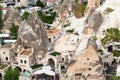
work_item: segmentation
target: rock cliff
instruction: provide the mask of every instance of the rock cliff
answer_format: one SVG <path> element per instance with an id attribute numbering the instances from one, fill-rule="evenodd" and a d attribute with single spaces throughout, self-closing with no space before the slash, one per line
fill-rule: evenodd
<path id="1" fill-rule="evenodd" d="M 87 4 L 88 3 L 84 14 L 86 15 L 84 16 L 90 16 L 95 10 L 97 8 L 102 4 L 104 0 L 87 0 Z"/>
<path id="2" fill-rule="evenodd" d="M 70 0 L 64 0 L 62 4 L 61 3 L 61 7 L 58 12 L 58 15 L 60 19 L 60 22 L 65 21 L 67 17 L 72 15 L 73 10 L 74 6 L 74 1 Z"/>
<path id="3" fill-rule="evenodd" d="M 22 20 L 17 9 L 16 9 L 11 6 L 9 7 L 8 8 L 8 9 L 4 17 L 4 21 L 3 19 L 4 23 L 3 31 L 9 33 L 9 29 L 11 28 L 12 24 L 18 25 L 19 26 L 21 24 Z"/>
<path id="4" fill-rule="evenodd" d="M 89 17 L 87 18 L 86 23 L 86 27 L 92 28 L 96 34 L 96 32 L 97 32 L 99 28 L 102 24 L 104 20 L 104 19 L 101 13 L 100 12 L 96 12 L 94 13 Z"/>
<path id="5" fill-rule="evenodd" d="M 104 80 L 103 69 L 101 63 L 100 65 L 100 60 L 97 52 L 95 48 L 95 45 L 93 44 L 94 42 L 91 43 L 90 41 L 88 44 L 88 47 L 80 53 L 80 54 L 68 68 L 66 74 L 69 78 L 70 80 L 72 76 L 72 80 L 76 80 L 75 76 L 76 77 L 78 74 L 79 76 L 80 77 L 77 79 L 84 80 L 82 79 L 91 80 L 95 79 L 96 76 L 96 80 Z"/>
<path id="6" fill-rule="evenodd" d="M 45 31 L 43 23 L 40 19 L 37 13 L 38 12 L 32 11 L 29 16 L 28 19 L 21 24 L 19 29 L 18 32 L 18 38 L 16 44 L 16 48 L 20 45 L 24 46 L 25 47 L 31 47 L 35 50 L 32 52 L 36 54 L 39 53 L 41 50 L 44 54 L 45 53 L 47 52 L 48 44 L 48 38 Z"/>

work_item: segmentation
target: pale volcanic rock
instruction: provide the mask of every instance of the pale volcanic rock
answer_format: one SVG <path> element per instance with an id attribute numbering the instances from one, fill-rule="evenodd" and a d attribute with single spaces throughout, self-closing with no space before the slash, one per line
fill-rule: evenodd
<path id="1" fill-rule="evenodd" d="M 8 8 L 3 20 L 4 21 L 4 25 L 3 30 L 4 31 L 8 33 L 9 33 L 9 30 L 12 26 L 12 24 L 18 25 L 19 26 L 21 24 L 22 20 L 20 15 L 19 14 L 18 10 L 11 6 L 9 7 Z"/>
<path id="2" fill-rule="evenodd" d="M 101 13 L 96 11 L 97 12 L 94 12 L 88 19 L 87 17 L 86 23 L 86 27 L 92 28 L 96 34 L 96 32 L 97 32 L 99 28 L 102 24 L 104 20 L 104 18 Z"/>
<path id="3" fill-rule="evenodd" d="M 16 47 L 19 45 L 21 45 L 25 47 L 31 47 L 35 50 L 34 51 L 33 53 L 37 54 L 38 53 L 41 51 L 44 53 L 48 52 L 47 51 L 48 45 L 49 41 L 48 43 L 48 38 L 45 31 L 43 23 L 40 19 L 38 15 L 35 11 L 32 11 L 29 16 L 27 20 L 22 23 L 18 31 L 18 38 L 16 44 L 17 46 Z"/>
<path id="4" fill-rule="evenodd" d="M 100 61 L 96 48 L 95 47 L 97 46 L 92 45 L 94 44 L 89 43 L 87 48 L 83 50 L 79 56 L 75 58 L 73 63 L 68 67 L 66 75 L 69 77 L 72 77 L 72 80 L 76 80 L 74 77 L 76 76 L 74 75 L 81 74 L 81 76 L 85 76 L 83 77 L 87 79 L 85 80 L 93 80 L 96 76 L 96 80 L 104 80 L 103 69 L 101 63 L 100 65 Z M 82 77 L 79 79 L 81 80 L 84 78 Z"/>
<path id="5" fill-rule="evenodd" d="M 88 2 L 85 12 L 85 16 L 90 16 L 95 10 L 97 8 L 101 5 L 99 4 L 102 4 L 103 0 L 87 0 L 87 4 Z"/>

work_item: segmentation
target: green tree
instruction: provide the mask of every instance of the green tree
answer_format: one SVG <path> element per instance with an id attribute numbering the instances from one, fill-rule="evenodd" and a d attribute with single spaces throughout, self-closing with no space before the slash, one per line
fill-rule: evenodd
<path id="1" fill-rule="evenodd" d="M 56 12 L 53 12 L 49 14 L 51 15 L 47 15 L 43 14 L 40 10 L 38 13 L 38 14 L 41 19 L 44 23 L 52 24 L 56 16 Z"/>
<path id="2" fill-rule="evenodd" d="M 109 79 L 112 80 L 120 80 L 120 76 L 113 76 Z"/>
<path id="3" fill-rule="evenodd" d="M 37 0 L 36 5 L 37 6 L 41 6 L 39 7 L 44 8 L 45 7 L 45 3 L 44 5 L 40 0 Z"/>
<path id="4" fill-rule="evenodd" d="M 28 12 L 23 12 L 25 13 L 21 16 L 22 18 L 22 20 L 27 20 L 28 17 L 30 13 Z"/>
<path id="5" fill-rule="evenodd" d="M 15 0 L 12 1 L 15 2 Z"/>
<path id="6" fill-rule="evenodd" d="M 0 31 L 3 27 L 3 22 L 2 15 L 3 17 L 2 7 L 0 5 Z"/>
<path id="7" fill-rule="evenodd" d="M 4 80 L 19 80 L 19 78 L 20 74 L 18 69 L 16 68 L 12 68 L 14 69 L 10 69 L 6 71 L 4 76 Z"/>
<path id="8" fill-rule="evenodd" d="M 18 35 L 18 31 L 19 27 L 18 25 L 12 24 L 12 28 L 11 26 L 10 31 L 11 38 L 16 39 Z"/>
<path id="9" fill-rule="evenodd" d="M 19 2 L 20 2 L 20 0 L 16 0 Z"/>

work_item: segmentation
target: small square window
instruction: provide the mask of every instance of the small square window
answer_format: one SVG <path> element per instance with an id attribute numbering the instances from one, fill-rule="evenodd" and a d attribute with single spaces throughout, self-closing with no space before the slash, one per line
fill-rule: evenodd
<path id="1" fill-rule="evenodd" d="M 5 52 L 2 53 L 5 54 Z"/>

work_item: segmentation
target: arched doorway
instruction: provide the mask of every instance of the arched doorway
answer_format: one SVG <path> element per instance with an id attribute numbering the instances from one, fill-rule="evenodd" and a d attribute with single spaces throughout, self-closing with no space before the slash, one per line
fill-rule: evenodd
<path id="1" fill-rule="evenodd" d="M 24 72 L 26 72 L 25 68 L 23 71 Z"/>
<path id="2" fill-rule="evenodd" d="M 2 74 L 0 72 L 0 80 L 2 80 Z"/>
<path id="3" fill-rule="evenodd" d="M 55 67 L 55 63 L 53 59 L 51 58 L 49 59 L 48 60 L 48 65 L 51 66 L 51 67 L 54 71 Z"/>
<path id="4" fill-rule="evenodd" d="M 18 72 L 22 72 L 22 69 L 21 68 L 17 66 L 18 67 L 14 67 L 16 68 L 20 71 Z"/>

